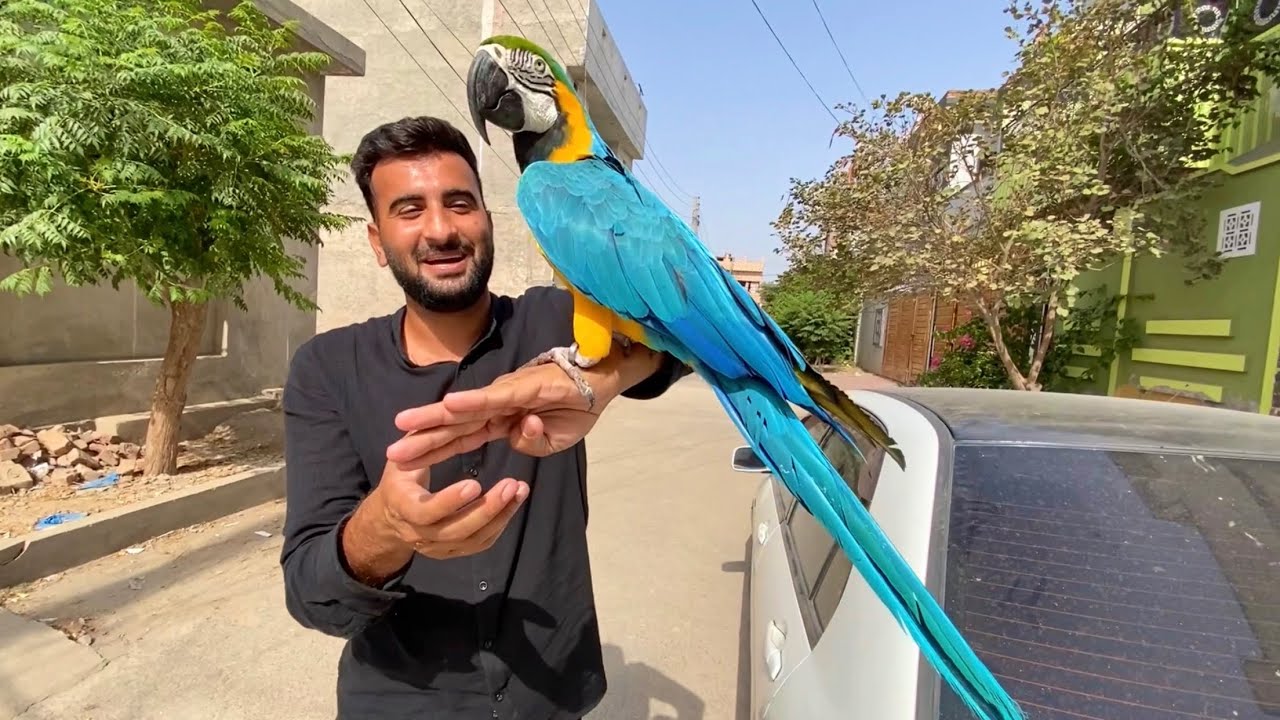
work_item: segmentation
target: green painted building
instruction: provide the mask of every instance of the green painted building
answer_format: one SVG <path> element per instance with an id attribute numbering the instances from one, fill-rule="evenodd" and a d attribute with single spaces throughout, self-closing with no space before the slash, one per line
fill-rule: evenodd
<path id="1" fill-rule="evenodd" d="M 1223 142 L 1229 148 L 1205 167 L 1206 172 L 1218 173 L 1220 182 L 1200 201 L 1206 219 L 1203 242 L 1219 252 L 1225 263 L 1218 277 L 1190 285 L 1182 259 L 1173 253 L 1160 258 L 1147 255 L 1123 258 L 1103 270 L 1083 276 L 1078 284 L 1084 290 L 1105 284 L 1108 294 L 1118 293 L 1132 299 L 1121 303 L 1119 317 L 1132 319 L 1138 334 L 1137 346 L 1122 354 L 1081 386 L 1087 392 L 1190 401 L 1280 416 L 1280 221 L 1280 88 L 1273 79 L 1264 79 L 1260 98 Z M 1077 374 L 1098 354 L 1096 348 L 1079 347 Z M 1280 25 L 1272 25 L 1258 39 L 1280 39 Z"/>

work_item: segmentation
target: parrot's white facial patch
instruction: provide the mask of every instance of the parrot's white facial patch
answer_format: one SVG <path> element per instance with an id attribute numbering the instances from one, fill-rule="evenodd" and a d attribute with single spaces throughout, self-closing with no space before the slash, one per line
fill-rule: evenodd
<path id="1" fill-rule="evenodd" d="M 559 115 L 559 110 L 555 100 L 555 77 L 544 59 L 537 54 L 521 48 L 508 49 L 497 45 L 484 48 L 493 55 L 508 75 L 508 89 L 517 91 L 521 96 L 525 121 L 521 131 L 541 133 L 551 130 L 555 125 Z"/>

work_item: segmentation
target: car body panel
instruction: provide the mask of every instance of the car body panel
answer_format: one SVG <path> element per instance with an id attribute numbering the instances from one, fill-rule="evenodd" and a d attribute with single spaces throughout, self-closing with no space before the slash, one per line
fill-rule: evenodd
<path id="1" fill-rule="evenodd" d="M 753 718 L 785 718 L 866 717 L 881 720 L 907 720 L 915 717 L 919 654 L 915 644 L 855 570 L 845 584 L 843 596 L 814 648 L 775 693 L 763 716 L 753 712 Z M 923 576 L 929 559 L 931 516 L 937 482 L 938 434 L 929 420 L 911 405 L 883 395 L 854 392 L 851 397 L 883 423 L 909 460 L 905 471 L 890 460 L 882 464 L 870 512 L 912 567 Z M 790 577 L 778 574 L 778 564 L 771 563 L 751 578 L 752 590 L 774 596 L 780 591 L 791 595 L 791 602 L 797 602 Z M 851 708 L 849 698 L 858 698 Z"/>
<path id="2" fill-rule="evenodd" d="M 776 690 L 796 666 L 808 655 L 810 648 L 803 621 L 790 578 L 790 567 L 780 528 L 778 501 L 771 474 L 764 474 L 752 519 L 752 545 L 750 607 L 750 652 L 752 717 L 758 717 L 759 709 L 767 705 Z M 768 578 L 768 582 L 757 585 L 757 578 Z"/>
<path id="3" fill-rule="evenodd" d="M 985 390 L 903 388 L 850 393 L 857 402 L 878 418 L 903 449 L 909 465 L 905 473 L 890 461 L 881 464 L 870 513 L 942 602 L 952 489 L 952 443 L 968 446 L 1057 447 L 1164 454 L 1169 453 L 1280 460 L 1280 420 L 1227 410 L 1114 398 Z M 752 654 L 752 720 L 805 720 L 828 717 L 909 720 L 936 718 L 941 686 L 935 672 L 922 660 L 917 647 L 854 570 L 845 582 L 843 595 L 810 650 L 792 671 L 760 693 L 754 688 L 763 656 Z M 767 593 L 770 605 L 801 606 L 792 582 L 796 559 L 787 556 L 754 566 L 750 584 L 753 612 L 759 613 L 755 593 Z M 790 554 L 788 518 L 777 516 L 778 496 L 788 492 L 766 473 L 758 504 L 776 510 L 769 541 Z"/>

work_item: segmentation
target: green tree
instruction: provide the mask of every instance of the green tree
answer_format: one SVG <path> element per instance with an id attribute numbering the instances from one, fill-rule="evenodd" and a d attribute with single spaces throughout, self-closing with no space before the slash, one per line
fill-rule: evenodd
<path id="1" fill-rule="evenodd" d="M 790 269 L 775 281 L 762 287 L 762 306 L 811 363 L 832 363 L 847 360 L 853 348 L 855 321 L 855 309 L 846 296 L 842 297 L 833 291 L 813 285 L 810 278 L 800 275 L 788 275 Z"/>
<path id="2" fill-rule="evenodd" d="M 1249 8 L 1236 9 L 1219 39 L 1171 39 L 1171 30 L 1190 9 L 1187 2 L 1138 3 L 1131 0 L 1047 0 L 1012 4 L 1008 11 L 1021 30 L 1007 29 L 1017 41 L 1016 70 L 998 90 L 948 94 L 941 102 L 928 95 L 905 93 L 858 110 L 837 130 L 855 145 L 821 180 L 793 181 L 789 202 L 775 224 L 789 254 L 798 257 L 834 251 L 859 269 L 859 282 L 866 292 L 931 291 L 972 303 L 979 309 L 996 354 L 1015 389 L 1038 390 L 1059 320 L 1071 312 L 1073 280 L 1127 252 L 1181 252 L 1195 273 L 1213 273 L 1216 261 L 1202 244 L 1195 200 L 1212 181 L 1199 167 L 1219 152 L 1221 134 L 1258 95 L 1257 76 L 1280 73 L 1280 41 L 1256 41 Z M 1010 309 L 1045 306 L 1028 363 L 1021 367 L 1000 326 Z"/>
<path id="3" fill-rule="evenodd" d="M 0 288 L 21 294 L 49 292 L 55 274 L 72 286 L 133 280 L 149 300 L 170 310 L 169 340 L 155 385 L 144 452 L 147 476 L 175 470 L 178 432 L 190 374 L 211 301 L 225 297 L 244 310 L 243 286 L 254 277 L 268 276 L 279 294 L 299 307 L 314 308 L 313 302 L 289 284 L 305 272 L 302 257 L 291 254 L 289 242 L 316 243 L 320 232 L 344 226 L 351 219 L 323 211 L 346 159 L 304 128 L 316 111 L 302 78 L 331 62 L 324 54 L 291 52 L 292 27 L 274 27 L 247 1 L 224 15 L 203 9 L 197 0 L 11 0 L 0 4 L 0 251 L 19 259 L 23 268 L 0 280 Z"/>

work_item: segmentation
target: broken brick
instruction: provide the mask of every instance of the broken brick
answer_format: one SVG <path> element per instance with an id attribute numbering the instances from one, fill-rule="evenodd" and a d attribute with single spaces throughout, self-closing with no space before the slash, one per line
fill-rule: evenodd
<path id="1" fill-rule="evenodd" d="M 10 493 L 34 487 L 35 481 L 26 468 L 16 462 L 6 461 L 0 463 L 0 493 Z"/>
<path id="2" fill-rule="evenodd" d="M 56 457 L 64 454 L 73 448 L 72 442 L 65 433 L 60 430 L 55 428 L 39 431 L 36 436 L 41 446 L 52 456 Z"/>

